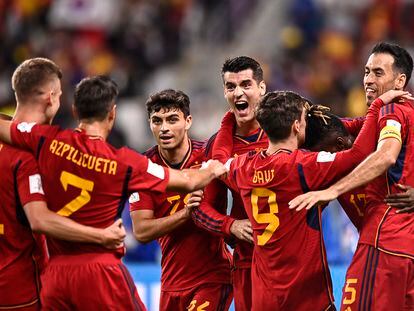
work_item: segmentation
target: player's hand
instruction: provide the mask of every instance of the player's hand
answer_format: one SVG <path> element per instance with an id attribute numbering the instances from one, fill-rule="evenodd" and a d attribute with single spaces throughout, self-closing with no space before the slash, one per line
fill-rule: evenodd
<path id="1" fill-rule="evenodd" d="M 103 230 L 103 240 L 102 245 L 109 249 L 115 249 L 123 246 L 124 244 L 124 240 L 126 236 L 126 232 L 122 222 L 122 219 L 117 219 L 112 225 L 108 227 Z"/>
<path id="2" fill-rule="evenodd" d="M 383 103 L 386 105 L 392 102 L 398 102 L 408 100 L 414 100 L 414 99 L 412 96 L 412 94 L 406 91 L 396 90 L 390 90 L 378 97 L 383 101 Z"/>
<path id="3" fill-rule="evenodd" d="M 307 211 L 314 206 L 317 205 L 326 203 L 337 198 L 337 193 L 332 189 L 329 188 L 321 191 L 312 191 L 298 196 L 289 202 L 289 209 L 296 209 L 297 212 L 305 208 Z"/>
<path id="4" fill-rule="evenodd" d="M 192 192 L 186 204 L 185 203 L 185 208 L 188 216 L 190 219 L 193 210 L 198 208 L 199 207 L 204 196 L 203 195 L 203 190 L 197 190 L 193 192 Z"/>
<path id="5" fill-rule="evenodd" d="M 395 193 L 387 195 L 387 196 L 384 201 L 390 206 L 393 207 L 401 209 L 395 212 L 397 213 L 409 213 L 414 212 L 414 188 L 410 187 L 411 186 L 405 185 L 397 184 L 397 187 L 403 191 L 405 192 L 400 193 Z"/>
<path id="6" fill-rule="evenodd" d="M 228 170 L 220 161 L 210 159 L 205 163 L 203 164 L 202 169 L 208 169 L 214 174 L 215 178 L 219 178 L 221 176 L 225 174 L 227 174 Z"/>
<path id="7" fill-rule="evenodd" d="M 249 219 L 238 220 L 236 219 L 232 224 L 230 227 L 230 231 L 237 239 L 245 241 L 253 244 L 253 231 Z"/>

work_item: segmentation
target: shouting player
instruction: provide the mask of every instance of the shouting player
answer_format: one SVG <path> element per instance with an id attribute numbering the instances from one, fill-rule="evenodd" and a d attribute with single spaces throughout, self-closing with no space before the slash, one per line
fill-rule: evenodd
<path id="1" fill-rule="evenodd" d="M 268 150 L 257 153 L 252 152 L 229 161 L 230 170 L 227 182 L 231 188 L 240 192 L 247 213 L 252 224 L 255 245 L 252 266 L 252 310 L 310 310 L 325 310 L 334 308 L 328 269 L 326 262 L 320 229 L 320 208 L 296 214 L 288 208 L 288 202 L 298 194 L 313 189 L 318 189 L 336 180 L 348 172 L 371 152 L 375 145 L 375 124 L 382 101 L 388 102 L 396 96 L 408 94 L 404 92 L 386 94 L 371 105 L 363 128 L 352 149 L 334 154 L 324 152 L 316 153 L 296 149 L 303 143 L 306 124 L 305 116 L 308 104 L 305 99 L 292 92 L 271 92 L 264 97 L 257 110 L 256 117 L 262 127 L 266 132 L 270 140 Z"/>
<path id="2" fill-rule="evenodd" d="M 251 310 L 251 266 L 253 247 L 250 240 L 251 232 L 250 222 L 246 220 L 247 216 L 244 209 L 242 200 L 238 194 L 232 191 L 233 205 L 229 217 L 222 211 L 218 210 L 217 206 L 221 206 L 223 200 L 227 201 L 227 190 L 222 182 L 215 181 L 206 188 L 203 200 L 200 207 L 194 211 L 194 219 L 197 224 L 215 234 L 219 234 L 228 237 L 234 236 L 240 239 L 236 243 L 233 255 L 234 262 L 233 275 L 233 288 L 236 311 Z M 255 150 L 260 150 L 267 147 L 267 137 L 255 118 L 254 112 L 258 103 L 267 90 L 263 77 L 263 70 L 257 61 L 249 57 L 240 56 L 225 61 L 222 67 L 222 77 L 224 89 L 224 96 L 236 120 L 235 132 L 230 141 L 222 143 L 233 145 L 231 154 L 236 156 Z"/>

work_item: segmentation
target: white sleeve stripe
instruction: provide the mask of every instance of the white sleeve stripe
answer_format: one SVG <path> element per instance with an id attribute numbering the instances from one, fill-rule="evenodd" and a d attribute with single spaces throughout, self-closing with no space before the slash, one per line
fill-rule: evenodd
<path id="1" fill-rule="evenodd" d="M 165 179 L 165 172 L 163 167 L 159 165 L 154 163 L 150 160 L 148 160 L 148 162 L 147 173 L 148 173 L 160 179 Z"/>

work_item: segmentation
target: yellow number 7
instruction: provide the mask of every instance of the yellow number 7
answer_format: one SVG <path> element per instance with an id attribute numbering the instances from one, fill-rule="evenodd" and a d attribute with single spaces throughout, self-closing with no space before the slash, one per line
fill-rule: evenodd
<path id="1" fill-rule="evenodd" d="M 253 188 L 251 195 L 251 201 L 253 212 L 253 216 L 257 223 L 264 224 L 268 224 L 263 233 L 257 237 L 259 246 L 265 245 L 279 226 L 279 218 L 274 214 L 278 213 L 278 205 L 276 201 L 276 193 L 268 189 L 264 188 Z M 267 203 L 269 204 L 269 213 L 259 213 L 259 209 L 258 202 L 259 197 L 267 197 L 268 199 Z"/>
<path id="2" fill-rule="evenodd" d="M 65 171 L 63 171 L 60 177 L 60 181 L 65 191 L 67 191 L 68 185 L 74 186 L 75 187 L 81 189 L 80 195 L 60 209 L 57 213 L 62 216 L 69 216 L 78 210 L 90 201 L 91 197 L 89 192 L 93 190 L 94 186 L 94 182 L 86 179 L 81 178 L 75 175 Z"/>

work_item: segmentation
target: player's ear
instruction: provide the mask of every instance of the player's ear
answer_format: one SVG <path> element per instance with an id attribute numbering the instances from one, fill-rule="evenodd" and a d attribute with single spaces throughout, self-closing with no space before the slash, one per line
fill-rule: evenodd
<path id="1" fill-rule="evenodd" d="M 400 73 L 395 81 L 395 89 L 399 90 L 403 90 L 404 88 L 407 77 L 406 76 L 404 73 Z"/>
<path id="2" fill-rule="evenodd" d="M 299 133 L 300 131 L 300 122 L 299 120 L 295 120 L 293 124 L 292 123 L 292 128 L 291 130 L 295 135 Z"/>
<path id="3" fill-rule="evenodd" d="M 186 118 L 185 130 L 189 130 L 192 124 L 192 116 L 190 115 L 189 114 Z"/>
<path id="4" fill-rule="evenodd" d="M 342 150 L 346 149 L 346 143 L 344 138 L 342 137 L 337 137 L 336 142 L 336 147 L 338 151 L 342 151 Z"/>
<path id="5" fill-rule="evenodd" d="M 264 81 L 262 80 L 259 84 L 260 91 L 260 95 L 263 96 L 265 95 L 266 91 L 266 85 Z"/>
<path id="6" fill-rule="evenodd" d="M 114 121 L 116 117 L 116 104 L 114 104 L 111 109 L 108 115 L 109 122 L 110 121 Z"/>

